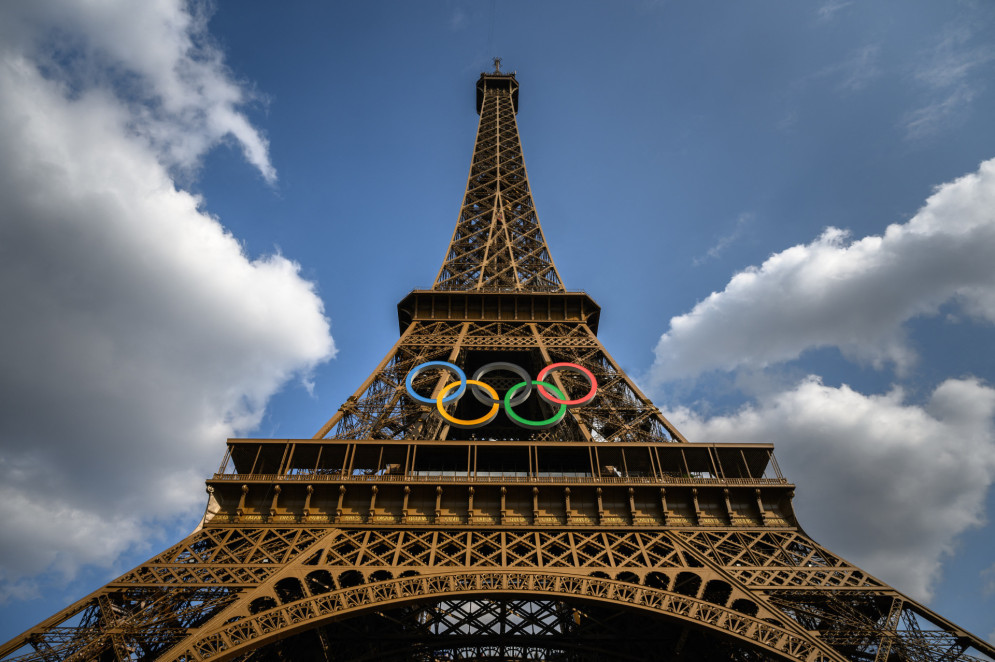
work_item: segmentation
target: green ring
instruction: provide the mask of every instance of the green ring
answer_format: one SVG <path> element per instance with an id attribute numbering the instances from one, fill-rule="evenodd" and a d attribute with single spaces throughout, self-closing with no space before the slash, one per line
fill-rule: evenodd
<path id="1" fill-rule="evenodd" d="M 528 383 L 523 381 L 513 386 L 506 392 L 504 400 L 505 412 L 512 421 L 521 427 L 541 429 L 550 427 L 560 422 L 564 417 L 568 407 L 562 403 L 558 412 L 548 419 L 537 421 L 523 418 L 515 413 L 511 405 L 511 400 L 515 392 Z M 563 392 L 553 384 L 547 382 L 535 381 L 531 385 L 537 385 L 544 386 L 552 390 L 560 400 L 565 400 L 565 396 Z"/>

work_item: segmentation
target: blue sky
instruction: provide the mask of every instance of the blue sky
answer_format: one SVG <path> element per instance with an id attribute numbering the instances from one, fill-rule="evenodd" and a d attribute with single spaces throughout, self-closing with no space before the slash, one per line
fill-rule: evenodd
<path id="1" fill-rule="evenodd" d="M 7 639 L 178 540 L 194 527 L 204 506 L 203 480 L 221 461 L 226 436 L 310 437 L 359 385 L 397 338 L 395 303 L 410 289 L 431 286 L 456 220 L 475 134 L 474 81 L 498 54 L 522 84 L 519 123 L 535 201 L 553 257 L 568 288 L 588 291 L 603 307 L 600 336 L 609 350 L 692 441 L 774 441 L 784 473 L 799 484 L 795 504 L 808 534 L 982 637 L 995 637 L 995 498 L 995 296 L 995 95 L 995 7 L 983 2 L 631 2 L 217 3 L 211 10 L 174 1 L 90 5 L 54 1 L 4 4 L 0 12 L 0 304 L 6 312 L 0 335 L 0 639 Z"/>

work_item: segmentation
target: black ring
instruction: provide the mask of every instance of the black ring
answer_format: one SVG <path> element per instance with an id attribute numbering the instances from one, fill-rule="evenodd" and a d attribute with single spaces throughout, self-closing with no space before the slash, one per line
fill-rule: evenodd
<path id="1" fill-rule="evenodd" d="M 495 362 L 484 365 L 473 374 L 472 379 L 476 381 L 483 381 L 482 376 L 489 372 L 496 370 L 506 370 L 515 373 L 527 384 L 520 394 L 515 396 L 511 402 L 511 406 L 517 406 L 525 402 L 531 393 L 533 381 L 531 377 L 522 367 L 515 364 L 504 362 Z M 500 404 L 501 400 L 495 400 L 485 393 L 477 385 L 469 384 L 470 389 L 476 399 L 483 404 L 489 406 Z"/>

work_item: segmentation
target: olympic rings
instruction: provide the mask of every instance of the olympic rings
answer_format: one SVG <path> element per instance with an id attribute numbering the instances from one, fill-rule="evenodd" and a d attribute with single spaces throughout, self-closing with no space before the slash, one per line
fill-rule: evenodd
<path id="1" fill-rule="evenodd" d="M 517 425 L 529 429 L 544 429 L 554 426 L 565 417 L 567 409 L 585 405 L 592 401 L 597 392 L 598 384 L 592 372 L 578 364 L 562 362 L 548 365 L 539 374 L 537 380 L 532 380 L 525 369 L 515 364 L 504 362 L 493 362 L 480 367 L 469 380 L 465 372 L 454 364 L 443 361 L 429 361 L 418 366 L 409 372 L 405 384 L 408 394 L 417 401 L 429 405 L 434 404 L 442 418 L 455 427 L 466 429 L 479 428 L 493 421 L 503 404 L 507 416 Z M 420 374 L 433 367 L 452 373 L 459 380 L 447 384 L 434 399 L 422 396 L 415 392 L 414 381 Z M 577 399 L 567 399 L 567 395 L 556 385 L 545 380 L 557 371 L 569 371 L 587 378 L 591 386 L 587 393 Z M 458 401 L 466 392 L 468 388 L 479 402 L 491 407 L 487 414 L 476 419 L 458 419 L 446 412 L 444 405 Z M 543 420 L 526 419 L 515 412 L 514 408 L 524 403 L 531 394 L 534 385 L 540 398 L 553 405 L 559 405 L 558 411 L 552 416 Z M 499 370 L 515 373 L 523 380 L 511 387 L 501 399 L 495 388 L 481 381 L 486 374 Z"/>
<path id="2" fill-rule="evenodd" d="M 560 399 L 555 399 L 546 392 L 542 385 L 539 389 L 540 395 L 550 403 L 565 405 L 569 407 L 586 405 L 595 397 L 597 390 L 597 383 L 595 377 L 588 369 L 576 364 L 563 362 L 549 365 L 540 372 L 538 376 L 539 381 L 543 380 L 552 372 L 560 370 L 565 370 L 579 373 L 586 377 L 592 385 L 589 392 L 580 398 L 574 400 L 564 401 L 564 397 L 561 393 Z"/>
<path id="3" fill-rule="evenodd" d="M 511 404 L 513 402 L 512 395 L 515 391 L 526 384 L 526 382 L 522 382 L 517 384 L 507 391 L 504 402 L 507 414 L 512 421 L 521 427 L 530 428 L 542 429 L 550 427 L 560 422 L 564 417 L 568 408 L 566 404 L 561 404 L 558 412 L 548 419 L 537 421 L 522 418 L 513 411 Z M 563 392 L 553 384 L 536 380 L 535 384 L 540 385 L 540 393 L 542 393 L 542 386 L 548 387 L 557 393 L 561 399 L 565 397 Z"/>
<path id="4" fill-rule="evenodd" d="M 463 370 L 454 364 L 442 361 L 430 361 L 420 365 L 408 373 L 406 380 L 406 389 L 411 397 L 425 404 L 435 404 L 435 400 L 418 395 L 414 390 L 413 385 L 413 380 L 420 374 L 426 370 L 433 367 L 437 367 L 451 371 L 459 378 L 460 387 L 457 392 L 441 401 L 446 404 L 458 400 L 465 393 L 466 387 L 466 376 Z"/>
<path id="5" fill-rule="evenodd" d="M 460 382 L 454 382 L 446 386 L 440 393 L 440 398 L 435 401 L 437 409 L 442 417 L 455 426 L 466 429 L 471 429 L 483 426 L 490 422 L 495 418 L 500 407 L 500 403 L 497 399 L 497 392 L 493 387 L 477 380 L 467 380 L 466 384 L 478 385 L 488 391 L 494 400 L 494 403 L 490 411 L 482 417 L 473 420 L 457 419 L 449 415 L 444 409 L 442 397 L 455 386 L 460 385 Z"/>
<path id="6" fill-rule="evenodd" d="M 517 365 L 505 362 L 495 362 L 483 366 L 475 372 L 472 378 L 474 380 L 479 380 L 486 374 L 495 370 L 505 370 L 516 373 L 523 381 L 526 385 L 526 388 L 521 395 L 510 403 L 514 406 L 520 405 L 526 401 L 531 392 L 532 385 L 532 381 L 527 371 Z M 483 396 L 475 384 L 471 386 L 471 391 L 476 399 L 483 404 L 488 405 L 502 402 L 496 395 L 490 401 Z"/>

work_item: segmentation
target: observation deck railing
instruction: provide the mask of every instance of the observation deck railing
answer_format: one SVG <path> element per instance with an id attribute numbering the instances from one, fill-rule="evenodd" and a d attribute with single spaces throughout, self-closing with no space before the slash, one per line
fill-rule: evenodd
<path id="1" fill-rule="evenodd" d="M 432 483 L 445 482 L 506 484 L 517 483 L 576 483 L 679 485 L 788 485 L 788 480 L 784 478 L 734 478 L 667 476 L 658 477 L 642 476 L 637 477 L 555 476 L 538 476 L 504 475 L 470 476 L 466 474 L 438 474 L 424 475 L 376 474 L 308 473 L 284 474 L 227 474 L 215 473 L 212 479 L 222 481 L 264 481 L 268 482 L 291 481 L 406 483 Z"/>

